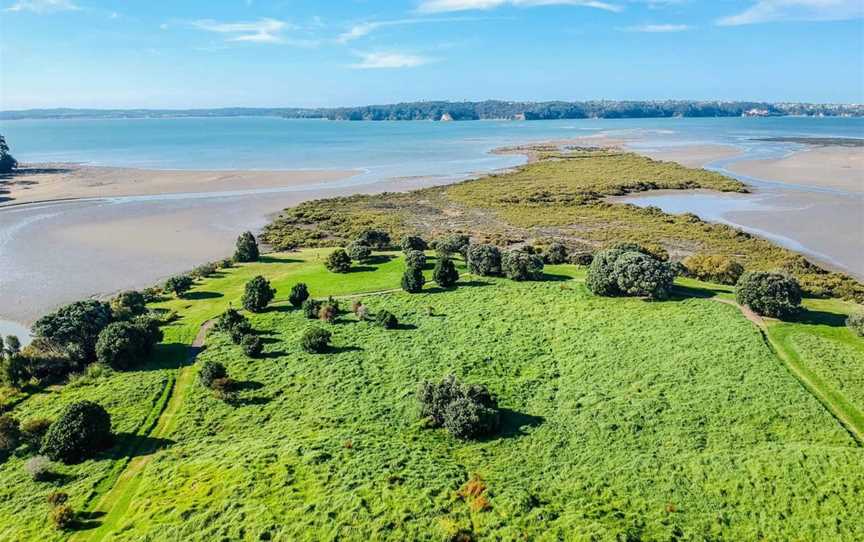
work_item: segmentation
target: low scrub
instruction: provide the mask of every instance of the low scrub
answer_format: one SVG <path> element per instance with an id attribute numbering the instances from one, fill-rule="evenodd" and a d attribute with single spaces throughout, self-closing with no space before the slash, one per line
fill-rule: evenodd
<path id="1" fill-rule="evenodd" d="M 372 255 L 372 248 L 369 246 L 356 241 L 351 243 L 350 243 L 344 248 L 351 260 L 358 262 L 364 262 L 369 260 Z"/>
<path id="2" fill-rule="evenodd" d="M 328 330 L 318 327 L 314 327 L 306 329 L 301 337 L 300 345 L 303 350 L 309 353 L 323 353 L 328 349 L 332 335 Z"/>
<path id="3" fill-rule="evenodd" d="M 728 285 L 735 285 L 744 271 L 743 266 L 734 260 L 728 257 L 720 255 L 695 254 L 687 257 L 681 262 L 685 275 L 696 279 Z"/>

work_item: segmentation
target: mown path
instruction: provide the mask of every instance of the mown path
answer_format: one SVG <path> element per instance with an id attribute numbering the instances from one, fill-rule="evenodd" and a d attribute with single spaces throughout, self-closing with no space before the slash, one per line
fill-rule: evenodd
<path id="1" fill-rule="evenodd" d="M 799 355 L 791 346 L 780 340 L 772 333 L 771 328 L 764 319 L 747 307 L 740 305 L 732 300 L 714 297 L 713 300 L 737 307 L 745 317 L 758 327 L 766 342 L 776 355 L 799 381 L 850 433 L 860 444 L 864 445 L 864 415 L 841 394 L 807 367 Z"/>
<path id="2" fill-rule="evenodd" d="M 178 414 L 194 381 L 195 374 L 192 365 L 199 353 L 203 350 L 207 333 L 214 326 L 215 320 L 209 320 L 201 325 L 193 342 L 189 347 L 189 355 L 186 361 L 186 365 L 179 370 L 174 380 L 168 383 L 170 395 L 150 432 L 145 435 L 138 446 L 130 451 L 131 458 L 114 482 L 111 488 L 98 499 L 90 511 L 91 517 L 98 517 L 101 524 L 93 530 L 79 532 L 69 540 L 97 542 L 116 529 L 127 510 L 141 482 L 141 475 L 146 467 L 161 448 L 160 444 L 174 431 Z"/>

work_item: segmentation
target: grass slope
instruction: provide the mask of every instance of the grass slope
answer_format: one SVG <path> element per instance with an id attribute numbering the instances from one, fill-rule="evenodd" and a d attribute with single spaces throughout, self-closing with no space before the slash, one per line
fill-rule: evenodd
<path id="1" fill-rule="evenodd" d="M 148 370 L 114 374 L 32 396 L 15 408 L 16 417 L 55 414 L 70 401 L 85 397 L 105 404 L 120 431 L 165 439 L 167 445 L 149 456 L 144 469 L 127 469 L 119 483 L 115 477 L 130 460 L 120 447 L 95 460 L 62 469 L 63 478 L 50 485 L 28 481 L 16 456 L 0 466 L 0 540 L 65 539 L 48 525 L 45 494 L 59 487 L 71 494 L 75 509 L 109 496 L 104 508 L 120 511 L 86 521 L 75 540 L 277 540 L 444 539 L 462 531 L 480 539 L 617 540 L 862 539 L 864 449 L 792 375 L 738 309 L 703 297 L 728 294 L 728 289 L 684 279 L 675 300 L 661 303 L 593 297 L 582 286 L 583 271 L 573 266 L 547 266 L 547 282 L 527 283 L 465 277 L 457 290 L 426 289 L 423 294 L 388 293 L 364 295 L 366 305 L 398 314 L 403 328 L 389 332 L 345 315 L 333 326 L 334 352 L 313 356 L 298 349 L 298 336 L 312 323 L 283 303 L 251 319 L 266 341 L 266 357 L 250 361 L 222 334 L 213 334 L 199 360 L 220 360 L 244 386 L 238 406 L 225 405 L 198 384 L 177 357 L 202 323 L 239 301 L 245 281 L 260 273 L 271 279 L 283 301 L 295 281 L 306 281 L 315 297 L 387 290 L 398 284 L 403 262 L 392 254 L 345 276 L 325 271 L 321 250 L 271 256 L 200 282 L 189 299 L 165 301 L 158 308 L 177 311 L 159 355 Z M 466 444 L 422 425 L 413 394 L 419 381 L 453 372 L 466 381 L 488 384 L 506 409 L 501 437 Z M 855 385 L 864 373 L 862 342 L 837 325 L 850 305 L 814 300 L 802 321 L 768 326 L 771 333 L 786 330 L 803 366 L 821 375 L 844 400 L 860 405 Z M 458 493 L 473 475 L 484 479 L 483 499 Z M 152 419 L 178 372 L 166 419 Z M 836 339 L 841 359 L 819 342 Z"/>

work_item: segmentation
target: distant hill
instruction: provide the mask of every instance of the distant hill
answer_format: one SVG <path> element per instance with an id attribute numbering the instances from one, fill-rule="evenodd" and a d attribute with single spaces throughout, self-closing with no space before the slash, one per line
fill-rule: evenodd
<path id="1" fill-rule="evenodd" d="M 393 104 L 330 108 L 228 108 L 206 109 L 37 109 L 0 112 L 0 120 L 35 119 L 212 117 L 257 116 L 338 120 L 491 120 L 495 119 L 518 120 L 542 120 L 596 118 L 657 118 L 680 117 L 799 116 L 864 117 L 864 104 L 827 104 L 711 101 L 595 101 L 573 102 L 558 101 L 542 102 L 519 102 L 488 100 L 479 102 L 424 101 Z"/>

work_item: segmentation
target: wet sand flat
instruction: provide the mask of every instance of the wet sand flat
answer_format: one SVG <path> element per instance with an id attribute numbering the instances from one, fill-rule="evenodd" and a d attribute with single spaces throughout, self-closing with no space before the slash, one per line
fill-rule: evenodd
<path id="1" fill-rule="evenodd" d="M 718 160 L 735 157 L 743 154 L 742 150 L 736 147 L 727 145 L 690 145 L 686 146 L 681 146 L 669 147 L 661 149 L 645 149 L 633 148 L 634 152 L 648 156 L 656 160 L 669 161 L 676 162 L 687 167 L 701 168 L 707 164 Z"/>
<path id="2" fill-rule="evenodd" d="M 857 148 L 838 146 L 817 146 L 804 149 L 782 158 L 767 160 L 743 160 L 734 162 L 727 166 L 728 171 L 761 179 L 800 185 L 841 190 L 860 194 L 864 192 L 864 148 Z"/>

